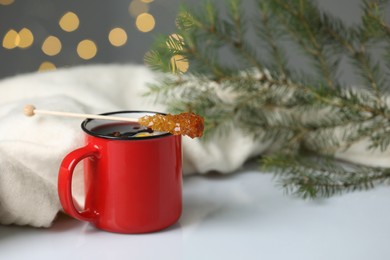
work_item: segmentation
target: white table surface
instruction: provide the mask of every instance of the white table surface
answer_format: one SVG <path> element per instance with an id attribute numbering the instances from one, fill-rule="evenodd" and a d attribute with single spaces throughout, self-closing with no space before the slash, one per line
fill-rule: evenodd
<path id="1" fill-rule="evenodd" d="M 247 259 L 348 260 L 390 260 L 390 186 L 382 186 L 370 191 L 356 192 L 324 200 L 307 201 L 284 195 L 281 189 L 276 187 L 272 175 L 259 172 L 252 164 L 234 175 L 224 176 L 192 176 L 184 178 L 184 210 L 180 221 L 169 229 L 156 233 L 137 235 L 127 235 L 104 232 L 96 229 L 88 223 L 78 221 L 61 214 L 50 229 L 38 229 L 29 227 L 7 226 L 0 226 L 0 259 L 134 259 L 138 260 L 149 259 L 192 259 L 196 260 L 211 259 Z"/>

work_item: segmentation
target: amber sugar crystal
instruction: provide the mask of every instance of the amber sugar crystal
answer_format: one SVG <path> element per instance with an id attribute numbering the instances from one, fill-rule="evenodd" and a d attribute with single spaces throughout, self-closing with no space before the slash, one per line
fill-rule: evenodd
<path id="1" fill-rule="evenodd" d="M 204 124 L 204 118 L 194 113 L 187 112 L 174 115 L 170 114 L 164 115 L 158 114 L 151 116 L 145 116 L 138 119 L 139 124 L 143 126 L 148 127 L 155 131 L 168 132 L 175 135 L 186 135 L 192 138 L 199 137 L 203 136 Z"/>

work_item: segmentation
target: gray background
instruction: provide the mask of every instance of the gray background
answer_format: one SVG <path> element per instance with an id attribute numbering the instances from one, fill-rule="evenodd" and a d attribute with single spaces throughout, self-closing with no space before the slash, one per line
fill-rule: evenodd
<path id="1" fill-rule="evenodd" d="M 184 2 L 189 5 L 199 5 L 203 1 L 155 0 L 149 4 L 149 12 L 155 17 L 156 23 L 155 29 L 148 33 L 142 33 L 134 27 L 135 18 L 129 14 L 128 9 L 131 0 L 104 1 L 100 0 L 84 0 L 80 1 L 72 0 L 37 0 L 33 1 L 23 0 L 16 0 L 13 4 L 6 6 L 0 5 L 0 38 L 2 43 L 4 35 L 11 29 L 18 31 L 24 27 L 30 28 L 34 35 L 34 42 L 32 46 L 26 49 L 17 48 L 8 50 L 0 46 L 0 78 L 22 73 L 37 71 L 43 61 L 51 61 L 58 67 L 72 66 L 81 64 L 100 63 L 143 63 L 143 55 L 149 50 L 154 38 L 159 34 L 169 34 L 173 32 L 175 18 L 179 5 Z M 360 0 L 317 0 L 318 4 L 324 9 L 343 19 L 349 24 L 360 23 Z M 94 40 L 98 48 L 98 54 L 92 59 L 86 61 L 79 58 L 76 52 L 77 42 L 87 38 Z M 58 19 L 68 11 L 73 11 L 79 16 L 80 24 L 78 30 L 71 32 L 65 32 L 58 26 Z M 62 51 L 54 57 L 47 56 L 42 52 L 41 47 L 44 40 L 49 35 L 57 36 L 62 41 Z M 119 47 L 112 46 L 107 39 L 108 32 L 113 28 L 119 26 L 126 30 L 128 37 L 126 45 Z M 243 0 L 245 6 L 248 10 L 254 3 L 250 0 Z M 222 5 L 224 1 L 213 0 Z"/>

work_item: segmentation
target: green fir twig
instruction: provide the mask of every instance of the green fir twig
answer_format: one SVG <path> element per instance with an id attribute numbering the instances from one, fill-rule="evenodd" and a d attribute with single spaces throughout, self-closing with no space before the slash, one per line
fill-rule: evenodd
<path id="1" fill-rule="evenodd" d="M 224 134 L 233 127 L 241 128 L 245 134 L 261 141 L 274 143 L 276 153 L 263 160 L 264 167 L 274 172 L 286 190 L 306 198 L 326 197 L 343 192 L 370 188 L 389 179 L 390 169 L 358 166 L 346 170 L 332 157 L 336 152 L 346 150 L 360 142 L 367 142 L 367 150 L 374 149 L 384 152 L 390 147 L 390 112 L 389 101 L 385 94 L 389 92 L 390 66 L 390 26 L 386 23 L 384 10 L 389 2 L 384 0 L 362 0 L 362 15 L 360 24 L 348 26 L 340 19 L 324 12 L 311 0 L 256 0 L 251 11 L 245 10 L 240 0 L 229 0 L 224 10 L 209 1 L 201 8 L 183 7 L 178 15 L 176 36 L 163 36 L 157 39 L 154 47 L 145 58 L 146 63 L 153 69 L 165 72 L 160 82 L 150 87 L 149 95 L 155 96 L 158 101 L 166 104 L 174 112 L 191 111 L 204 115 L 206 124 L 206 140 L 214 135 Z M 356 89 L 349 83 L 341 83 L 340 61 L 344 58 L 359 80 L 360 89 Z M 299 53 L 302 59 L 307 61 L 307 70 L 298 69 L 290 59 L 290 51 Z M 176 54 L 189 63 L 189 70 L 183 73 L 172 59 Z M 226 63 L 225 55 L 231 55 L 234 64 Z M 320 160 L 320 164 L 314 163 L 308 153 Z M 257 36 L 255 41 L 251 40 L 250 34 Z"/>

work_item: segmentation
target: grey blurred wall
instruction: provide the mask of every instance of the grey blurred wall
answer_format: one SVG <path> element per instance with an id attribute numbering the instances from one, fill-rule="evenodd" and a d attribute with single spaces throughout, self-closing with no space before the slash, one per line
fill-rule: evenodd
<path id="1" fill-rule="evenodd" d="M 81 64 L 100 63 L 143 63 L 143 57 L 150 47 L 155 36 L 162 33 L 167 34 L 172 33 L 174 29 L 174 23 L 179 4 L 183 2 L 190 5 L 202 4 L 202 0 L 183 1 L 177 0 L 155 0 L 148 4 L 150 14 L 154 16 L 156 23 L 155 28 L 150 32 L 144 33 L 137 30 L 134 24 L 136 19 L 129 14 L 129 5 L 133 0 L 104 1 L 100 0 L 84 0 L 80 1 L 70 0 L 36 0 L 32 1 L 24 0 L 13 0 L 13 4 L 5 5 L 0 5 L 0 40 L 2 41 L 6 33 L 11 29 L 18 31 L 25 27 L 30 29 L 34 36 L 34 42 L 30 47 L 25 49 L 16 48 L 8 50 L 0 46 L 0 78 L 22 73 L 37 71 L 41 63 L 45 61 L 52 62 L 57 67 L 72 66 Z M 360 0 L 316 0 L 321 8 L 343 18 L 349 24 L 358 23 L 360 19 Z M 87 38 L 93 40 L 99 49 L 95 57 L 89 60 L 83 60 L 77 54 L 76 49 L 78 42 Z M 73 32 L 66 32 L 61 29 L 58 23 L 61 16 L 68 11 L 76 13 L 80 20 L 79 28 Z M 54 35 L 62 41 L 62 50 L 58 55 L 49 56 L 42 52 L 41 48 L 44 40 L 48 35 Z M 110 44 L 107 38 L 108 32 L 115 27 L 120 27 L 124 29 L 129 37 L 125 46 L 115 47 Z M 242 0 L 248 10 L 253 4 L 251 0 Z M 213 0 L 222 5 L 224 1 Z"/>

